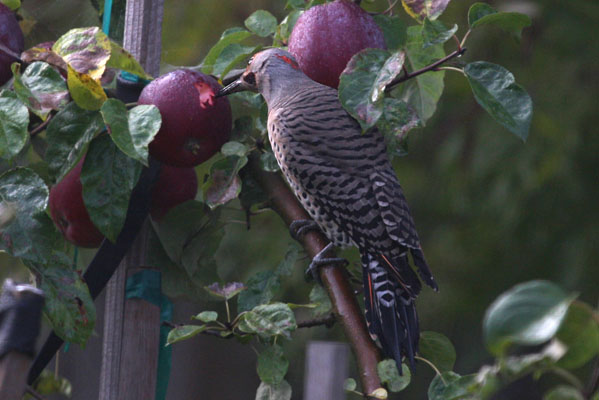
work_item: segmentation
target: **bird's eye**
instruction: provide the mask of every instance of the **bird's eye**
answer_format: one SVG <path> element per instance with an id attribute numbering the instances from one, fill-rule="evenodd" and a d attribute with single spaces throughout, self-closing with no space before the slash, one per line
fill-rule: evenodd
<path id="1" fill-rule="evenodd" d="M 245 82 L 251 85 L 255 85 L 255 74 L 251 72 L 244 74 L 243 77 L 244 82 Z"/>

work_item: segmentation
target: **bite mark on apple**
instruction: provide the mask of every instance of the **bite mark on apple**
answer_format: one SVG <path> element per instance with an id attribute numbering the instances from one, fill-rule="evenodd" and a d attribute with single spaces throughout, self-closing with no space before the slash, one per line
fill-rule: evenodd
<path id="1" fill-rule="evenodd" d="M 205 83 L 198 82 L 194 82 L 194 86 L 199 94 L 200 105 L 203 109 L 214 105 L 214 101 L 215 95 L 214 91 L 211 86 Z"/>

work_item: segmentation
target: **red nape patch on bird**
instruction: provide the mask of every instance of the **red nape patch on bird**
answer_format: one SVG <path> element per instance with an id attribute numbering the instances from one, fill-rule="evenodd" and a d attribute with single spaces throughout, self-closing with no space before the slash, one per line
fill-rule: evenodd
<path id="1" fill-rule="evenodd" d="M 199 94 L 200 106 L 203 108 L 214 105 L 214 99 L 215 95 L 214 91 L 210 85 L 204 83 L 196 82 L 195 81 L 194 85 Z"/>
<path id="2" fill-rule="evenodd" d="M 275 55 L 279 58 L 290 65 L 295 69 L 299 69 L 299 66 L 295 61 L 288 57 L 283 55 Z"/>

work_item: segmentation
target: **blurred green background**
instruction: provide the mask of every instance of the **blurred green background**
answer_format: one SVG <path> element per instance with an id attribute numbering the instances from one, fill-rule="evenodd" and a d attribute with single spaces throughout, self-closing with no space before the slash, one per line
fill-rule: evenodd
<path id="1" fill-rule="evenodd" d="M 581 300 L 597 305 L 599 281 L 599 136 L 596 128 L 599 124 L 599 42 L 596 38 L 599 19 L 599 3 L 595 0 L 549 0 L 541 1 L 489 1 L 499 10 L 524 12 L 531 16 L 534 24 L 524 31 L 520 44 L 494 28 L 482 28 L 471 35 L 463 61 L 484 60 L 502 65 L 512 72 L 534 99 L 534 116 L 529 139 L 525 144 L 491 119 L 476 103 L 463 76 L 448 71 L 445 81 L 446 88 L 436 113 L 425 128 L 410 132 L 408 156 L 395 159 L 395 167 L 412 210 L 425 253 L 441 289 L 438 294 L 425 289 L 418 301 L 422 329 L 442 332 L 452 340 L 458 353 L 456 371 L 463 374 L 473 372 L 491 359 L 481 340 L 481 323 L 486 307 L 502 292 L 519 282 L 534 279 L 548 279 L 580 295 Z M 265 8 L 281 19 L 285 14 L 283 0 L 166 0 L 163 33 L 163 61 L 166 65 L 197 65 L 225 28 L 243 25 L 243 20 L 256 9 Z M 244 280 L 254 272 L 275 267 L 291 241 L 281 221 L 271 212 L 253 218 L 250 232 L 239 222 L 245 218 L 237 203 L 227 206 L 227 235 L 218 252 L 221 276 L 226 280 Z M 254 352 L 240 346 L 210 338 L 198 338 L 217 361 L 210 380 L 200 378 L 205 399 L 215 398 L 209 393 L 232 393 L 218 398 L 252 399 L 258 382 L 254 367 Z M 71 27 L 97 24 L 92 7 L 85 1 L 63 0 L 24 0 L 23 11 L 35 21 L 27 45 L 56 38 Z M 339 328 L 302 330 L 286 348 L 292 361 L 288 378 L 294 389 L 294 398 L 301 398 L 304 344 L 309 338 L 344 340 Z M 294 277 L 285 283 L 285 301 L 305 302 L 312 283 L 305 283 L 302 272 L 308 261 L 298 262 Z M 473 2 L 453 0 L 441 18 L 447 24 L 458 23 L 460 38 L 465 32 L 467 9 Z M 409 389 L 396 398 L 423 399 L 433 373 L 421 364 Z M 26 279 L 26 273 L 10 257 L 0 254 L 1 275 Z M 217 307 L 213 304 L 185 305 L 178 316 L 183 323 L 192 312 Z M 174 349 L 173 375 L 202 374 L 202 369 L 189 371 L 177 366 L 177 345 Z M 172 388 L 168 398 L 199 398 L 190 385 L 188 393 Z M 371 12 L 386 9 L 386 0 L 364 4 Z M 501 398 L 537 398 L 537 391 L 523 386 L 519 390 L 527 390 L 527 397 L 513 397 L 508 393 Z M 399 5 L 395 11 L 411 23 Z M 453 41 L 446 43 L 447 52 L 453 50 Z M 194 344 L 186 343 L 181 348 L 192 349 Z M 73 398 L 79 398 L 76 385 Z"/>

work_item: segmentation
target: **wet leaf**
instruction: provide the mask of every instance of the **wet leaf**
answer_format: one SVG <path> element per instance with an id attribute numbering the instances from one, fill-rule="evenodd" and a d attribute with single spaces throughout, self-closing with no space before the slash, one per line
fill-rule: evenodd
<path id="1" fill-rule="evenodd" d="M 402 4 L 407 13 L 413 18 L 420 22 L 427 18 L 434 20 L 442 14 L 447 6 L 450 0 L 402 0 Z"/>
<path id="2" fill-rule="evenodd" d="M 27 104 L 31 111 L 37 115 L 44 121 L 51 110 L 58 110 L 63 107 L 68 103 L 70 98 L 66 83 L 60 74 L 48 64 L 44 62 L 32 62 L 26 69 L 22 75 L 13 67 L 13 73 L 15 77 L 13 85 L 16 93 L 20 100 Z"/>
<path id="3" fill-rule="evenodd" d="M 277 26 L 277 21 L 275 17 L 269 12 L 264 10 L 258 10 L 253 13 L 246 19 L 244 23 L 247 28 L 251 31 L 257 35 L 261 37 L 266 37 L 270 35 L 274 34 Z"/>
<path id="4" fill-rule="evenodd" d="M 262 47 L 260 46 L 246 46 L 236 43 L 232 43 L 225 47 L 218 56 L 212 68 L 212 74 L 221 78 L 224 78 L 229 71 L 240 64 L 243 61 Z"/>
<path id="5" fill-rule="evenodd" d="M 513 75 L 507 70 L 501 66 L 483 61 L 469 63 L 464 69 L 476 100 L 494 119 L 524 141 L 527 139 L 532 118 L 533 107 L 532 100 L 524 88 L 516 83 Z"/>
<path id="6" fill-rule="evenodd" d="M 560 327 L 556 336 L 558 340 L 566 345 L 568 349 L 566 353 L 558 362 L 558 366 L 569 369 L 573 369 L 581 367 L 593 358 L 599 354 L 599 325 L 593 315 L 594 311 L 587 305 L 583 303 L 574 302 L 569 308 L 565 318 Z"/>
<path id="7" fill-rule="evenodd" d="M 448 400 L 467 399 L 470 392 L 469 388 L 475 382 L 476 374 L 461 376 L 451 371 L 443 372 L 442 376 L 436 375 L 429 385 L 428 394 L 428 400 Z"/>
<path id="8" fill-rule="evenodd" d="M 383 113 L 377 124 L 378 128 L 383 134 L 388 142 L 388 146 L 392 148 L 397 147 L 398 143 L 405 139 L 409 131 L 413 129 L 421 126 L 420 120 L 415 110 L 408 105 L 404 100 L 388 97 L 384 99 L 384 106 Z"/>
<path id="9" fill-rule="evenodd" d="M 245 144 L 235 141 L 230 141 L 226 143 L 221 147 L 221 153 L 226 156 L 236 156 L 241 157 L 246 156 L 249 152 L 248 148 Z"/>
<path id="10" fill-rule="evenodd" d="M 42 47 L 33 47 L 21 53 L 21 58 L 24 63 L 30 64 L 36 61 L 42 61 L 47 63 L 57 68 L 66 75 L 67 71 L 67 65 L 65 61 L 60 56 L 50 49 Z"/>
<path id="11" fill-rule="evenodd" d="M 527 15 L 514 12 L 498 12 L 486 3 L 475 3 L 470 8 L 468 14 L 468 21 L 471 28 L 473 29 L 479 26 L 486 25 L 494 25 L 506 31 L 518 40 L 521 38 L 522 29 L 531 25 L 531 19 Z"/>
<path id="12" fill-rule="evenodd" d="M 50 258 L 54 250 L 60 247 L 62 239 L 50 218 L 45 212 L 48 203 L 49 191 L 46 185 L 40 177 L 30 169 L 19 167 L 8 171 L 0 176 L 0 203 L 5 210 L 10 209 L 11 216 L 0 226 L 0 250 L 5 251 L 15 257 L 30 261 L 43 263 Z"/>
<path id="13" fill-rule="evenodd" d="M 327 293 L 324 288 L 320 285 L 315 285 L 310 292 L 309 297 L 311 303 L 317 305 L 312 311 L 313 315 L 317 317 L 325 315 L 331 312 L 332 306 L 330 299 Z"/>
<path id="14" fill-rule="evenodd" d="M 401 391 L 407 387 L 411 380 L 411 374 L 409 368 L 404 364 L 402 364 L 402 375 L 399 375 L 398 369 L 395 361 L 391 359 L 387 359 L 377 363 L 377 372 L 381 381 L 387 385 L 388 389 L 392 392 L 397 392 Z"/>
<path id="15" fill-rule="evenodd" d="M 382 114 L 383 110 L 383 99 L 385 87 L 401 72 L 404 59 L 404 52 L 393 53 L 380 49 L 364 49 L 352 57 L 340 77 L 339 92 L 339 99 L 344 107 L 353 117 L 357 119 L 364 131 L 374 126 Z"/>
<path id="16" fill-rule="evenodd" d="M 42 263 L 33 263 L 29 264 L 37 273 L 41 281 L 40 288 L 45 292 L 45 302 L 44 311 L 49 319 L 56 334 L 66 341 L 83 345 L 94 331 L 95 321 L 95 307 L 87 286 L 80 274 L 71 267 L 71 260 L 65 255 L 61 253 L 55 253 Z"/>
<path id="17" fill-rule="evenodd" d="M 214 65 L 220 55 L 225 48 L 231 44 L 235 43 L 239 43 L 251 36 L 253 34 L 242 28 L 231 28 L 224 32 L 223 33 L 220 39 L 209 51 L 202 63 L 202 71 L 207 74 L 213 74 Z"/>
<path id="18" fill-rule="evenodd" d="M 99 80 L 94 79 L 89 75 L 80 73 L 76 71 L 69 65 L 67 83 L 70 94 L 79 107 L 88 110 L 99 110 L 104 102 L 107 100 L 107 96 L 103 89 Z"/>
<path id="19" fill-rule="evenodd" d="M 443 44 L 448 40 L 454 35 L 458 28 L 456 23 L 452 28 L 448 28 L 440 21 L 436 21 L 425 18 L 422 30 L 423 40 L 423 49 L 437 44 Z"/>
<path id="20" fill-rule="evenodd" d="M 239 282 L 230 282 L 221 286 L 220 284 L 214 283 L 204 288 L 212 295 L 220 299 L 227 300 L 231 299 L 247 288 L 243 283 Z"/>
<path id="21" fill-rule="evenodd" d="M 46 134 L 48 145 L 45 156 L 48 163 L 49 173 L 54 177 L 56 181 L 60 181 L 79 161 L 86 152 L 89 144 L 94 137 L 99 131 L 105 127 L 101 115 L 98 111 L 90 111 L 82 109 L 76 103 L 72 102 L 54 116 L 47 129 Z"/>
<path id="22" fill-rule="evenodd" d="M 83 201 L 93 223 L 110 241 L 115 242 L 124 224 L 127 213 L 131 193 L 136 184 L 141 172 L 141 165 L 121 152 L 106 134 L 94 140 L 91 144 L 84 163 L 81 174 L 81 181 L 83 189 Z"/>
<path id="23" fill-rule="evenodd" d="M 401 84 L 399 88 L 402 94 L 401 98 L 416 110 L 423 125 L 434 113 L 444 88 L 444 71 L 439 71 L 435 72 L 429 72 L 420 75 Z M 406 62 L 411 67 L 411 71 L 418 70 L 427 66 L 446 55 L 441 45 L 435 45 L 424 49 L 424 44 L 422 36 L 422 27 L 418 26 L 413 26 L 408 28 L 408 38 L 406 46 Z"/>
<path id="24" fill-rule="evenodd" d="M 262 271 L 255 274 L 248 279 L 246 283 L 246 289 L 239 295 L 238 302 L 238 313 L 251 310 L 258 305 L 269 303 L 281 288 L 280 278 L 273 271 Z"/>
<path id="25" fill-rule="evenodd" d="M 7 91 L 0 92 L 0 158 L 10 159 L 17 155 L 22 150 L 26 143 L 29 136 L 27 128 L 29 123 L 29 113 L 26 106 L 14 95 Z"/>
<path id="26" fill-rule="evenodd" d="M 257 372 L 262 382 L 272 385 L 277 385 L 281 383 L 288 370 L 289 362 L 284 354 L 281 346 L 276 344 L 268 347 L 258 355 L 258 359 Z"/>
<path id="27" fill-rule="evenodd" d="M 406 34 L 407 26 L 398 16 L 389 16 L 382 14 L 378 14 L 373 17 L 376 23 L 381 29 L 383 33 L 387 49 L 393 51 L 399 49 L 405 45 L 407 38 L 407 32 Z"/>
<path id="28" fill-rule="evenodd" d="M 216 321 L 218 317 L 218 313 L 214 311 L 204 311 L 193 317 L 195 319 L 207 323 Z"/>
<path id="29" fill-rule="evenodd" d="M 295 317 L 291 309 L 287 304 L 281 303 L 273 303 L 258 306 L 244 314 L 240 322 L 239 327 L 240 331 L 248 333 L 254 333 L 265 339 L 275 336 L 283 336 L 290 339 L 290 332 L 294 331 L 297 327 Z"/>
<path id="30" fill-rule="evenodd" d="M 103 119 L 113 141 L 122 152 L 145 165 L 148 166 L 148 146 L 158 132 L 161 124 L 161 116 L 156 106 L 152 105 L 139 105 L 127 111 L 125 104 L 117 99 L 108 99 L 102 106 L 101 111 Z"/>
<path id="31" fill-rule="evenodd" d="M 498 297 L 487 310 L 483 323 L 483 331 L 487 347 L 495 355 L 505 354 L 506 350 L 512 343 L 526 345 L 536 345 L 547 341 L 555 335 L 566 314 L 573 297 L 551 282 L 538 280 L 524 283 L 515 286 Z"/>
<path id="32" fill-rule="evenodd" d="M 110 57 L 107 62 L 107 67 L 123 70 L 147 80 L 153 79 L 152 77 L 145 72 L 143 68 L 135 58 L 118 44 L 111 40 L 110 43 Z"/>
<path id="33" fill-rule="evenodd" d="M 76 28 L 69 31 L 60 37 L 53 45 L 52 50 L 64 59 L 67 64 L 79 75 L 84 75 L 94 80 L 99 80 L 105 71 L 106 64 L 110 57 L 111 49 L 110 39 L 97 27 L 88 27 L 86 28 Z"/>
<path id="34" fill-rule="evenodd" d="M 261 382 L 256 394 L 255 400 L 290 400 L 292 393 L 292 389 L 290 385 L 284 380 L 277 385 L 273 385 L 263 382 Z"/>
<path id="35" fill-rule="evenodd" d="M 430 331 L 426 331 L 420 333 L 419 350 L 420 356 L 428 360 L 436 366 L 441 372 L 450 371 L 452 370 L 456 359 L 456 352 L 450 340 L 445 336 L 439 333 Z"/>
<path id="36" fill-rule="evenodd" d="M 174 328 L 170 331 L 167 337 L 167 345 L 173 344 L 181 341 L 189 339 L 199 334 L 208 328 L 206 325 L 182 325 Z"/>
<path id="37" fill-rule="evenodd" d="M 237 198 L 241 190 L 241 181 L 238 175 L 239 170 L 247 163 L 247 157 L 230 156 L 214 163 L 211 168 L 210 177 L 206 185 L 205 197 L 206 203 L 211 209 Z"/>

